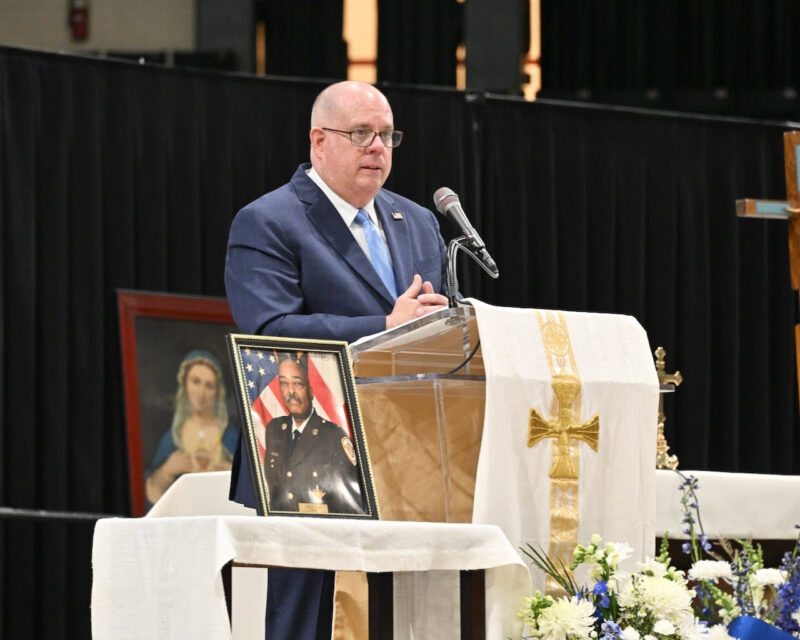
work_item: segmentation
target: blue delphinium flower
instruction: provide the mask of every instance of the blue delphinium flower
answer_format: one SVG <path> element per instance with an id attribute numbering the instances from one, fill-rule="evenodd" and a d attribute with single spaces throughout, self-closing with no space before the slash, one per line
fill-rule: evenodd
<path id="1" fill-rule="evenodd" d="M 749 576 L 753 567 L 750 559 L 748 553 L 739 553 L 737 557 L 731 564 L 731 568 L 734 579 L 734 583 L 733 587 L 736 603 L 740 609 L 740 615 L 749 616 L 755 616 L 755 611 L 752 598 L 749 592 Z"/>
<path id="2" fill-rule="evenodd" d="M 598 606 L 603 609 L 607 609 L 610 605 L 610 600 L 607 585 L 607 581 L 603 580 L 597 583 L 594 587 L 592 592 L 594 596 L 601 598 L 597 602 L 596 600 Z"/>
<path id="3" fill-rule="evenodd" d="M 711 551 L 711 545 L 703 530 L 696 493 L 699 488 L 699 480 L 693 476 L 686 476 L 676 471 L 684 480 L 678 485 L 681 494 L 683 534 L 689 536 L 689 541 L 682 544 L 682 552 L 691 556 L 693 561 L 699 560 L 703 556 L 703 551 L 707 552 Z M 698 540 L 697 529 L 700 534 Z"/>
<path id="4" fill-rule="evenodd" d="M 797 634 L 800 630 L 800 625 L 797 619 L 792 617 L 793 612 L 800 611 L 800 536 L 797 541 L 793 550 L 784 554 L 780 568 L 785 572 L 786 580 L 778 589 L 775 603 L 778 608 L 779 613 L 775 621 L 775 625 L 788 633 Z"/>
<path id="5" fill-rule="evenodd" d="M 598 640 L 619 640 L 623 637 L 621 627 L 616 623 L 612 621 L 604 621 L 601 626 L 601 635 Z"/>

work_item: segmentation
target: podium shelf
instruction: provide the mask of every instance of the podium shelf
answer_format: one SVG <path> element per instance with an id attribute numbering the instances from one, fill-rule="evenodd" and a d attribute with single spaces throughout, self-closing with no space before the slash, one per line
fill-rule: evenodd
<path id="1" fill-rule="evenodd" d="M 482 354 L 479 345 L 479 334 L 474 310 L 470 307 L 447 308 L 424 316 L 382 333 L 367 337 L 349 346 L 355 376 L 368 379 L 387 377 L 396 377 L 420 374 L 435 374 L 444 375 L 458 368 L 463 375 L 484 375 Z"/>

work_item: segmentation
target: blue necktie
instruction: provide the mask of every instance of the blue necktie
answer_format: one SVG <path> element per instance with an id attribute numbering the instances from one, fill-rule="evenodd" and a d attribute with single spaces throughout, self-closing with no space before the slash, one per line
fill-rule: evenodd
<path id="1" fill-rule="evenodd" d="M 385 243 L 379 232 L 372 222 L 365 210 L 359 209 L 355 219 L 362 227 L 364 231 L 371 260 L 375 270 L 390 293 L 393 299 L 397 298 L 394 276 L 388 251 Z"/>

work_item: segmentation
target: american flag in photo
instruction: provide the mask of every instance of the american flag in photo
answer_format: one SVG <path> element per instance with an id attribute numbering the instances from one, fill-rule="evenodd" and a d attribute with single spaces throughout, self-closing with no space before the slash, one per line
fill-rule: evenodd
<path id="1" fill-rule="evenodd" d="M 288 414 L 281 397 L 277 374 L 280 356 L 288 353 L 283 351 L 246 348 L 241 350 L 241 355 L 252 416 L 261 459 L 263 460 L 265 449 L 264 437 L 266 425 L 274 418 Z M 339 371 L 338 356 L 334 354 L 307 354 L 309 384 L 313 393 L 313 406 L 321 417 L 346 429 L 352 438 L 352 431 L 349 424 Z M 296 357 L 298 352 L 287 352 Z"/>

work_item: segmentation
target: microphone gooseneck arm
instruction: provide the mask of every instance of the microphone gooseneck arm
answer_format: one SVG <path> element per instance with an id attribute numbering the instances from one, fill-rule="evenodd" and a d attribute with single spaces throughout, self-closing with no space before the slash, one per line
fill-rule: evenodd
<path id="1" fill-rule="evenodd" d="M 468 255 L 491 277 L 495 279 L 499 278 L 499 273 L 496 268 L 493 272 L 476 253 L 468 246 L 469 240 L 464 236 L 459 236 L 448 243 L 446 258 L 447 259 L 446 270 L 446 275 L 447 295 L 450 309 L 459 306 L 458 293 L 458 286 L 456 262 L 456 257 L 459 250 L 464 252 Z"/>

